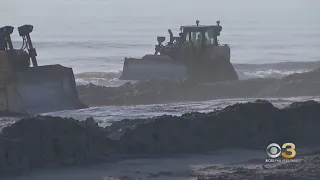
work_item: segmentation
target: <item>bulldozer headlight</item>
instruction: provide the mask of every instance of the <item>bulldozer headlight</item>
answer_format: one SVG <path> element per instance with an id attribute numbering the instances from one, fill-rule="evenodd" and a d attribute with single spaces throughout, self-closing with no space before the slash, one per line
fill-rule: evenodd
<path id="1" fill-rule="evenodd" d="M 19 34 L 20 36 L 24 36 L 31 33 L 33 30 L 33 26 L 31 25 L 26 25 L 22 26 L 18 28 Z"/>
<path id="2" fill-rule="evenodd" d="M 0 32 L 2 32 L 10 35 L 10 33 L 11 35 L 14 29 L 14 27 L 10 26 L 6 26 L 1 28 L 0 27 Z"/>
<path id="3" fill-rule="evenodd" d="M 165 37 L 159 36 L 158 38 L 157 36 L 157 40 L 159 43 L 163 43 L 165 41 Z"/>

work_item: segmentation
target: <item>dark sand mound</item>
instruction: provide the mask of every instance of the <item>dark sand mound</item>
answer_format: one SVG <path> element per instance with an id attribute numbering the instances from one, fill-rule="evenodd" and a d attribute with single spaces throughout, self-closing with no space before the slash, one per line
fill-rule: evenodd
<path id="1" fill-rule="evenodd" d="M 96 124 L 92 118 L 82 122 L 72 119 L 65 119 L 57 117 L 43 117 L 38 116 L 23 119 L 2 130 L 0 138 L 0 175 L 13 174 L 19 174 L 34 168 L 59 165 L 63 165 L 86 164 L 99 161 L 103 156 L 107 155 L 108 151 L 107 146 L 108 142 L 100 127 Z"/>
<path id="2" fill-rule="evenodd" d="M 101 128 L 91 119 L 82 122 L 72 119 L 53 117 L 32 117 L 23 119 L 3 129 L 0 136 L 0 175 L 7 174 L 19 174 L 34 168 L 47 167 L 53 165 L 67 165 L 88 164 L 97 162 L 122 155 L 162 155 L 176 153 L 183 153 L 202 152 L 224 148 L 259 148 L 264 149 L 270 142 L 294 142 L 297 147 L 316 147 L 320 145 L 318 138 L 320 134 L 320 104 L 313 101 L 295 103 L 283 109 L 278 109 L 268 102 L 259 100 L 253 103 L 237 104 L 221 110 L 209 113 L 189 113 L 180 117 L 170 116 L 163 116 L 154 118 L 133 120 L 125 120 L 118 122 L 107 128 Z"/>
<path id="3" fill-rule="evenodd" d="M 290 75 L 281 79 L 253 79 L 240 81 L 203 84 L 187 81 L 172 81 L 166 80 L 158 81 L 154 80 L 141 82 L 135 84 L 127 83 L 119 87 L 109 87 L 97 86 L 92 84 L 84 86 L 78 86 L 78 90 L 80 98 L 84 103 L 91 106 L 108 105 L 124 105 L 143 104 L 162 103 L 178 101 L 212 100 L 214 99 L 229 98 L 244 98 L 275 97 L 309 96 L 316 96 L 320 95 L 320 69 L 318 69 L 310 72 Z"/>
<path id="4" fill-rule="evenodd" d="M 113 124 L 109 129 L 111 131 L 110 136 L 116 139 L 117 131 L 121 126 L 120 141 L 122 147 L 118 150 L 126 153 L 161 153 L 200 152 L 224 148 L 265 148 L 266 145 L 275 142 L 294 142 L 298 147 L 315 146 L 319 146 L 320 142 L 318 141 L 320 124 L 316 117 L 320 117 L 320 104 L 316 102 L 310 101 L 302 103 L 296 103 L 284 109 L 277 109 L 271 103 L 264 101 L 257 101 L 253 103 L 239 104 L 232 105 L 222 110 L 206 114 L 202 113 L 195 113 L 185 114 L 181 117 L 165 116 L 144 120 L 138 120 L 137 123 L 125 126 L 118 123 L 126 125 L 126 121 L 118 122 Z M 126 127 L 126 131 L 123 127 Z"/>

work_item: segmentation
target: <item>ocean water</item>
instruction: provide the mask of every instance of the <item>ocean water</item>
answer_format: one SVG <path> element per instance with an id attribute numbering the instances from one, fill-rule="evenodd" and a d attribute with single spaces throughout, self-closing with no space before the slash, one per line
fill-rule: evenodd
<path id="1" fill-rule="evenodd" d="M 181 25 L 195 24 L 195 20 L 200 20 L 200 24 L 214 24 L 219 19 L 223 28 L 219 41 L 223 44 L 229 44 L 231 48 L 231 59 L 241 79 L 271 77 L 280 78 L 291 73 L 308 71 L 320 66 L 320 0 L 244 0 L 240 1 L 235 0 L 120 0 L 12 0 L 1 2 L 0 11 L 0 25 L 11 25 L 17 28 L 12 36 L 16 49 L 21 47 L 22 39 L 18 36 L 17 27 L 24 24 L 34 24 L 34 30 L 31 35 L 38 54 L 38 61 L 39 65 L 56 64 L 72 67 L 76 75 L 77 84 L 86 84 L 91 83 L 109 86 L 118 86 L 125 82 L 117 80 L 121 73 L 124 57 L 140 57 L 148 53 L 153 53 L 157 36 L 168 36 L 167 29 L 171 28 L 176 35 Z M 245 99 L 239 100 L 228 100 L 201 102 L 180 103 L 160 105 L 108 107 L 93 107 L 86 110 L 59 112 L 52 114 L 80 118 L 92 116 L 103 123 L 124 118 L 148 117 L 167 113 L 176 115 L 190 111 L 205 111 L 214 109 L 219 104 L 228 104 L 236 102 L 248 101 Z"/>

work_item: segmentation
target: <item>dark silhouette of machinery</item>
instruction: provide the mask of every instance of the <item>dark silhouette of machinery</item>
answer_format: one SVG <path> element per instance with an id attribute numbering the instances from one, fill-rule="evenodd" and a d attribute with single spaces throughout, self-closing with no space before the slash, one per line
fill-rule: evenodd
<path id="1" fill-rule="evenodd" d="M 14 28 L 10 26 L 7 26 L 0 28 L 0 112 L 23 113 L 29 113 L 29 114 L 71 109 L 76 109 L 86 107 L 79 100 L 77 91 L 73 72 L 71 68 L 64 67 L 60 65 L 54 65 L 38 66 L 36 49 L 33 46 L 30 35 L 33 30 L 33 25 L 25 25 L 18 28 L 19 34 L 23 39 L 23 43 L 21 49 L 14 49 L 11 38 Z M 31 67 L 30 59 L 32 63 Z"/>

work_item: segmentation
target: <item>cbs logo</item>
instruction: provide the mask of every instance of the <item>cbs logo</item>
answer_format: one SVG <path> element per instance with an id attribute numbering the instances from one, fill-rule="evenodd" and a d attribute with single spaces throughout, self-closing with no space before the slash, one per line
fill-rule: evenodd
<path id="1" fill-rule="evenodd" d="M 266 151 L 269 157 L 274 158 L 276 158 L 280 156 L 281 154 L 283 158 L 289 159 L 294 158 L 296 156 L 295 145 L 292 143 L 286 143 L 282 145 L 282 149 L 278 144 L 274 143 L 272 143 L 267 147 Z"/>

